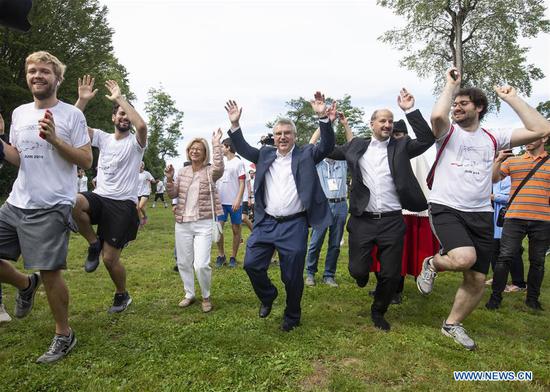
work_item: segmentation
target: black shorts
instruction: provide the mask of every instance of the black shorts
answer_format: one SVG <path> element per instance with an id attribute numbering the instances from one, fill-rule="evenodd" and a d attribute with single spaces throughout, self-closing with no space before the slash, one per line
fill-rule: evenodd
<path id="1" fill-rule="evenodd" d="M 98 225 L 97 234 L 100 240 L 106 242 L 112 246 L 119 249 L 125 247 L 128 243 L 136 238 L 139 225 L 139 219 L 135 203 L 130 200 L 115 200 L 104 197 L 92 192 L 85 192 L 81 194 L 87 199 L 90 206 L 90 220 L 93 225 Z"/>
<path id="2" fill-rule="evenodd" d="M 243 201 L 242 204 L 242 215 L 247 215 L 248 217 L 249 212 L 249 208 L 248 201 Z"/>
<path id="3" fill-rule="evenodd" d="M 155 196 L 154 201 L 156 201 L 160 199 L 161 200 L 164 202 L 164 193 L 156 193 Z"/>
<path id="4" fill-rule="evenodd" d="M 476 252 L 477 258 L 476 262 L 470 269 L 484 274 L 488 274 L 493 251 L 494 229 L 492 212 L 463 212 L 444 205 L 431 203 L 429 207 L 429 213 L 432 230 L 442 246 L 441 254 L 446 254 L 451 250 L 460 247 L 474 247 Z"/>
<path id="5" fill-rule="evenodd" d="M 144 198 L 148 199 L 150 195 L 146 194 L 148 195 L 140 195 L 138 196 L 138 200 L 142 200 L 140 199 Z"/>

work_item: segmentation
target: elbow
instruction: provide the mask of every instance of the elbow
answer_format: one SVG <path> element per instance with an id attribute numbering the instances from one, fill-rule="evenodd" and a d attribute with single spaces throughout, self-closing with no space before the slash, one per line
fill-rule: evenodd
<path id="1" fill-rule="evenodd" d="M 88 157 L 87 155 L 79 165 L 82 169 L 87 170 L 92 168 L 93 161 L 93 157 L 91 153 L 90 153 Z"/>
<path id="2" fill-rule="evenodd" d="M 147 127 L 145 123 L 141 123 L 141 124 L 136 125 L 136 129 L 138 133 L 147 133 Z"/>

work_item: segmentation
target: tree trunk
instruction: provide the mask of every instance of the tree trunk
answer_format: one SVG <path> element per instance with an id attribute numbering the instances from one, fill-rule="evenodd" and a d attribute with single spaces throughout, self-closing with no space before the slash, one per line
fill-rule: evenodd
<path id="1" fill-rule="evenodd" d="M 463 48 L 462 44 L 463 38 L 463 32 L 462 28 L 464 16 L 463 17 L 462 12 L 458 12 L 454 21 L 454 25 L 453 27 L 455 32 L 454 37 L 454 47 L 455 53 L 453 53 L 454 65 L 459 71 L 461 76 L 463 77 Z"/>

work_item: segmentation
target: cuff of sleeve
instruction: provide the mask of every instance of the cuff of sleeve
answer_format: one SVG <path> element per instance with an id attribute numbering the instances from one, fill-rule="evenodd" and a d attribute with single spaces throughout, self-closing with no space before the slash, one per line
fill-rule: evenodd
<path id="1" fill-rule="evenodd" d="M 416 110 L 417 110 L 416 108 L 412 107 L 412 108 L 405 110 L 404 113 L 407 114 L 411 113 Z"/>
<path id="2" fill-rule="evenodd" d="M 319 118 L 319 121 L 324 123 L 328 123 L 330 122 L 328 116 L 323 117 Z"/>

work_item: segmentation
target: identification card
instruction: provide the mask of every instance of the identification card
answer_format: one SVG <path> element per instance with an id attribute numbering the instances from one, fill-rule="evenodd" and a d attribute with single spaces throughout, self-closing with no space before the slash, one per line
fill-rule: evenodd
<path id="1" fill-rule="evenodd" d="M 337 180 L 333 178 L 329 178 L 328 181 L 328 185 L 329 191 L 337 191 L 338 189 L 338 187 Z"/>

